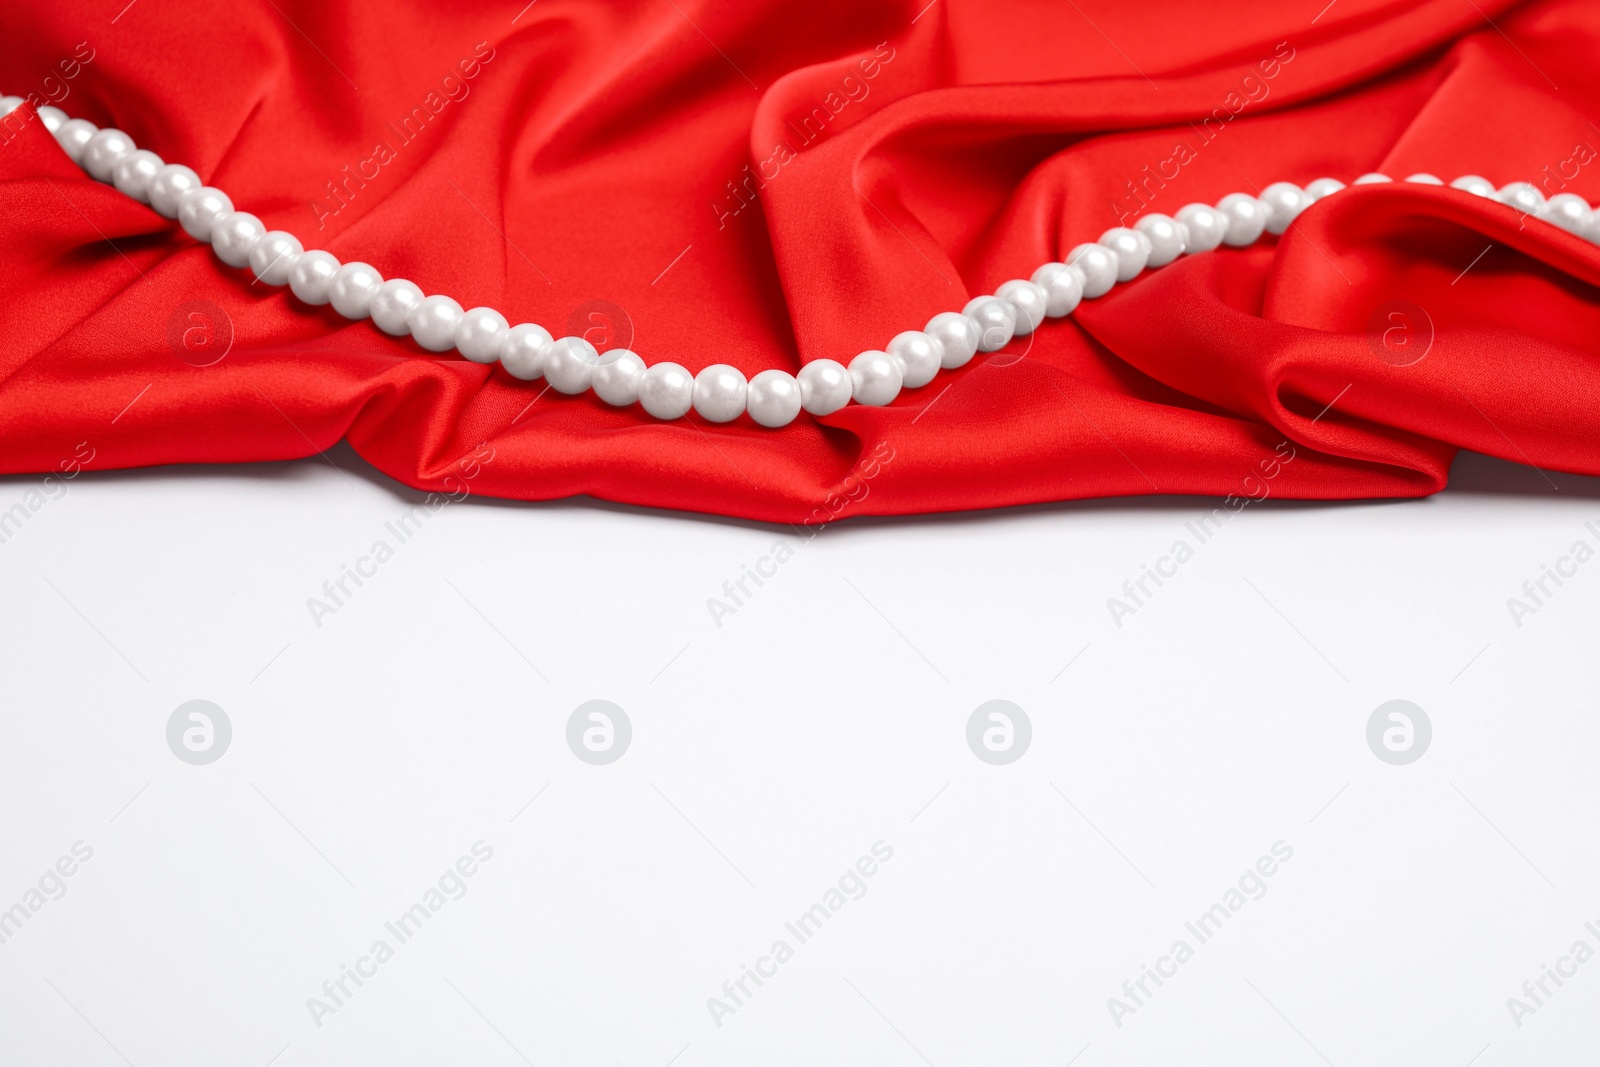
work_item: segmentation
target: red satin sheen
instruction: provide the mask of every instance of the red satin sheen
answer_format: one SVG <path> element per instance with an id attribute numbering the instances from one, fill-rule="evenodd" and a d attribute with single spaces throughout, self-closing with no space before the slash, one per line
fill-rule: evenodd
<path id="1" fill-rule="evenodd" d="M 144 0 L 115 15 L 104 3 L 66 0 L 8 12 L 0 90 L 36 94 L 198 171 L 247 211 L 341 257 L 528 321 L 689 366 L 728 362 L 748 373 L 872 349 L 1125 219 L 1283 180 L 1421 172 L 1533 181 L 1599 201 L 1600 7 L 1583 0 L 1343 0 L 1328 7 L 1260 1 L 1047 4 L 1012 0 L 590 2 L 374 4 L 297 0 L 194 7 Z M 376 467 L 417 488 L 531 499 L 582 495 L 786 522 L 1145 493 L 1338 498 L 1417 496 L 1438 490 L 1459 447 L 1565 471 L 1600 474 L 1600 248 L 1462 193 L 1414 185 L 1362 187 L 1317 204 L 1281 240 L 1179 260 L 882 409 L 854 408 L 772 432 L 750 424 L 665 423 L 442 356 L 252 283 L 156 214 L 81 174 L 27 109 L 13 115 L 0 148 L 0 471 L 53 472 L 89 443 L 95 468 L 303 457 L 345 438 Z M 214 366 L 191 366 L 174 349 L 190 301 L 214 304 L 232 324 L 233 348 Z"/>

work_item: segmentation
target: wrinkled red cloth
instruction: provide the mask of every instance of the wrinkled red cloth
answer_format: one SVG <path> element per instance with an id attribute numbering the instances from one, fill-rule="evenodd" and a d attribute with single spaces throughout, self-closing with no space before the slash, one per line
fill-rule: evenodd
<path id="1" fill-rule="evenodd" d="M 502 4 L 278 0 L 221 5 L 63 0 L 6 11 L 0 89 L 124 131 L 169 161 L 186 163 L 271 227 L 462 301 L 696 370 L 723 361 L 748 373 L 876 348 L 1121 222 L 1285 180 L 1472 173 L 1600 199 L 1600 6 L 1585 0 L 1353 0 L 1282 2 L 891 0 L 542 0 Z M 1600 474 L 1600 248 L 1468 193 L 1414 184 L 1364 186 L 1316 204 L 1279 240 L 1180 259 L 881 409 L 855 407 L 778 430 L 689 419 L 668 424 L 397 340 L 230 270 L 173 223 L 79 172 L 25 106 L 7 121 L 0 159 L 0 471 L 55 472 L 91 451 L 93 469 L 304 457 L 344 439 L 376 467 L 415 488 L 531 499 L 587 494 L 608 500 L 790 522 L 1144 493 L 1337 498 L 1417 496 L 1439 490 L 1460 447 L 1548 469 Z"/>

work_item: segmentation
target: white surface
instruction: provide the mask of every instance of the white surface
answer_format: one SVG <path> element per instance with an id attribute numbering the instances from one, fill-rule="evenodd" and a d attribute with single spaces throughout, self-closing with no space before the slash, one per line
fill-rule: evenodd
<path id="1" fill-rule="evenodd" d="M 1596 482 L 1463 457 L 1453 490 L 1424 502 L 1251 506 L 1118 629 L 1104 603 L 1211 504 L 1191 499 L 1102 502 L 935 520 L 843 523 L 802 544 L 746 605 L 715 627 L 705 602 L 783 536 L 766 527 L 580 503 L 527 507 L 472 499 L 441 510 L 319 630 L 305 604 L 419 498 L 370 473 L 342 447 L 327 462 L 81 475 L 0 545 L 0 642 L 6 675 L 0 908 L 8 907 L 80 839 L 94 854 L 0 951 L 0 1062 L 19 1065 L 708 1064 L 1496 1064 L 1573 1062 L 1600 1044 L 1600 961 L 1587 964 L 1518 1028 L 1505 1002 L 1600 924 L 1595 631 L 1600 565 L 1586 566 L 1518 629 L 1505 602 L 1600 520 Z M 1106 1006 L 1279 840 L 1294 857 L 1120 1029 Z M 319 1029 L 306 1005 L 480 839 L 494 856 Z M 1410 767 L 1380 763 L 1364 739 L 1372 710 L 1394 697 L 1416 701 L 1433 720 L 1433 747 Z M 1033 721 L 1032 748 L 1009 767 L 980 763 L 964 740 L 968 715 L 995 697 L 1017 702 Z M 616 701 L 632 719 L 632 748 L 608 767 L 580 763 L 564 741 L 568 715 L 595 697 Z M 167 717 L 197 697 L 225 708 L 235 735 L 219 762 L 190 767 L 166 747 Z M 880 839 L 894 855 L 806 945 L 784 930 Z M 796 954 L 718 1029 L 706 1002 L 783 937 Z M 7 478 L 0 504 L 23 499 L 38 479 Z"/>

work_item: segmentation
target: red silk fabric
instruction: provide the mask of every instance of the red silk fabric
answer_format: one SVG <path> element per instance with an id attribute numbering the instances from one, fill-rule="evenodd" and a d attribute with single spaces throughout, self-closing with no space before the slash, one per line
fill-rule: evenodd
<path id="1" fill-rule="evenodd" d="M 582 0 L 360 4 L 339 0 L 187 5 L 164 0 L 60 0 L 6 11 L 0 89 L 130 133 L 139 145 L 194 169 L 271 227 L 462 301 L 697 369 L 723 361 L 752 374 L 871 349 L 1137 215 L 1289 180 L 1418 172 L 1528 181 L 1600 202 L 1600 7 L 1585 0 L 1355 0 L 1182 2 Z M 1279 240 L 1180 259 L 881 409 L 855 407 L 780 429 L 657 420 L 420 348 L 253 282 L 150 210 L 83 176 L 26 108 L 7 121 L 0 159 L 0 471 L 57 472 L 92 451 L 91 469 L 304 457 L 344 439 L 376 467 L 413 487 L 534 500 L 574 495 L 787 522 L 1146 493 L 1335 498 L 1418 496 L 1439 490 L 1460 447 L 1550 469 L 1600 474 L 1600 248 L 1465 193 L 1410 184 L 1359 188 L 1315 205 Z"/>

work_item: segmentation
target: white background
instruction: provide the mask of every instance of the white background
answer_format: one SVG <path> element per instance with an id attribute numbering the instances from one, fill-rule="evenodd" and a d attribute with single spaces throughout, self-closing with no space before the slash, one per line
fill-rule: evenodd
<path id="1" fill-rule="evenodd" d="M 0 908 L 11 907 L 79 840 L 94 854 L 0 949 L 0 1062 L 19 1065 L 732 1064 L 1481 1064 L 1574 1062 L 1600 1045 L 1600 961 L 1586 965 L 1518 1028 L 1506 1001 L 1600 922 L 1595 635 L 1600 563 L 1586 566 L 1518 629 L 1505 602 L 1600 519 L 1600 483 L 1463 456 L 1450 491 L 1420 502 L 1252 505 L 1118 629 L 1105 602 L 1213 504 L 1189 498 L 1095 502 L 946 518 L 838 523 L 809 541 L 753 524 L 577 502 L 530 506 L 472 499 L 444 508 L 319 629 L 305 603 L 417 500 L 343 449 L 290 465 L 82 474 L 0 546 L 0 649 L 5 669 Z M 494 851 L 453 899 L 319 1027 L 306 1005 L 480 839 Z M 759 957 L 878 840 L 894 857 L 737 1011 L 715 1026 L 706 1002 Z M 1279 840 L 1294 857 L 1119 1028 L 1106 1005 L 1211 907 Z M 989 699 L 1013 700 L 1032 719 L 1032 746 L 1011 766 L 987 766 L 966 747 L 967 717 Z M 1409 767 L 1384 764 L 1366 745 L 1367 718 L 1389 699 L 1414 700 L 1433 722 L 1432 747 Z M 615 764 L 588 766 L 565 743 L 568 716 L 596 697 L 626 709 L 634 740 Z M 191 767 L 167 748 L 167 718 L 193 698 L 225 708 L 234 736 L 220 761 Z M 705 603 L 785 537 L 796 552 L 745 606 L 715 626 Z M 0 508 L 23 498 L 38 478 L 0 479 Z"/>

